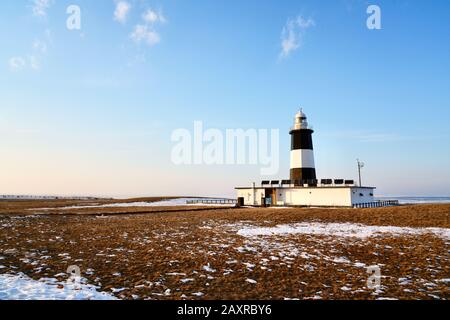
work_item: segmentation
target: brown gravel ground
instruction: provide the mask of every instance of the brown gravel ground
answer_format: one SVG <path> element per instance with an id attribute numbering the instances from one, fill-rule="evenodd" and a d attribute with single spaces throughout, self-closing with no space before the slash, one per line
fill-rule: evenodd
<path id="1" fill-rule="evenodd" d="M 46 208 L 55 209 L 72 206 L 79 206 L 102 205 L 114 203 L 150 202 L 154 202 L 175 199 L 174 197 L 149 197 L 145 198 L 135 198 L 118 200 L 114 199 L 79 200 L 68 200 L 64 199 L 60 200 L 0 200 L 0 214 L 16 215 L 29 215 L 39 213 L 43 214 L 60 213 L 68 212 L 66 210 L 59 212 L 40 210 L 38 209 Z M 87 213 L 92 212 L 92 209 L 76 210 L 69 210 L 73 213 Z M 137 210 L 134 208 L 128 208 L 128 210 Z M 109 208 L 110 210 L 114 211 L 114 209 Z M 100 208 L 96 208 L 97 212 Z"/>
<path id="2" fill-rule="evenodd" d="M 248 239 L 237 234 L 240 225 L 269 226 L 301 222 L 356 223 L 375 226 L 424 227 L 450 228 L 450 205 L 424 205 L 366 209 L 241 209 L 208 208 L 198 212 L 196 207 L 95 209 L 60 210 L 44 215 L 29 215 L 41 211 L 25 209 L 72 205 L 76 202 L 27 202 L 0 202 L 0 266 L 0 273 L 23 273 L 36 280 L 49 277 L 64 281 L 68 277 L 63 274 L 69 265 L 78 265 L 88 282 L 99 286 L 99 290 L 109 292 L 122 299 L 311 299 L 369 299 L 386 298 L 409 299 L 449 299 L 449 241 L 432 234 L 372 237 L 364 239 L 309 235 L 261 236 Z M 366 287 L 368 275 L 365 266 L 378 265 L 381 269 L 381 289 L 377 292 Z"/>

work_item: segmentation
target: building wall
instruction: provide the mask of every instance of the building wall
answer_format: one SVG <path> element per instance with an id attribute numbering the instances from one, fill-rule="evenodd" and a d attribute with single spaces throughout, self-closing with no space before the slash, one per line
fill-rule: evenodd
<path id="1" fill-rule="evenodd" d="M 370 188 L 348 187 L 329 187 L 325 188 L 276 188 L 276 203 L 273 205 L 286 206 L 323 206 L 350 207 L 355 204 L 373 202 L 374 198 L 373 194 L 374 190 Z M 245 205 L 253 206 L 254 205 L 261 206 L 261 198 L 265 196 L 265 188 L 249 188 L 247 189 L 237 189 L 237 196 L 244 198 Z"/>
<path id="2" fill-rule="evenodd" d="M 254 188 L 251 188 L 247 189 L 238 189 L 237 192 L 237 197 L 243 197 L 245 205 L 251 206 L 255 205 L 257 206 L 261 206 L 261 199 L 266 196 L 265 195 L 265 189 L 261 188 L 257 188 L 253 189 Z"/>
<path id="3" fill-rule="evenodd" d="M 284 205 L 291 205 L 314 206 L 351 206 L 351 194 L 350 188 L 288 188 L 290 189 L 279 190 L 279 194 L 283 194 Z"/>
<path id="4" fill-rule="evenodd" d="M 373 202 L 374 200 L 374 189 L 373 189 L 354 187 L 352 190 L 351 196 L 352 200 L 352 204 L 356 204 Z"/>

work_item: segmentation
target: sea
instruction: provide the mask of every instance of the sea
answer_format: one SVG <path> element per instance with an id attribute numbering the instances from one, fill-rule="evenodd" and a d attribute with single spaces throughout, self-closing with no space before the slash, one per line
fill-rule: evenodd
<path id="1" fill-rule="evenodd" d="M 377 200 L 398 200 L 400 204 L 433 204 L 446 203 L 450 203 L 450 197 L 423 197 L 417 196 L 419 197 L 376 197 Z"/>

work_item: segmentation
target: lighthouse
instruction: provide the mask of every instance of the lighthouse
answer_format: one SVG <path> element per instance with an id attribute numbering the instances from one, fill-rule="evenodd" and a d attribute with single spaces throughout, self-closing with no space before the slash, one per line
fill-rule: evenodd
<path id="1" fill-rule="evenodd" d="M 302 109 L 296 114 L 294 126 L 290 132 L 291 138 L 290 170 L 290 177 L 291 183 L 296 185 L 311 184 L 316 184 L 316 174 L 314 158 L 312 135 L 314 131 L 309 127 L 306 116 Z"/>
<path id="2" fill-rule="evenodd" d="M 377 207 L 391 204 L 381 201 L 375 201 L 374 195 L 375 187 L 355 185 L 354 180 L 338 178 L 334 179 L 317 179 L 316 174 L 314 155 L 312 136 L 314 132 L 308 123 L 306 116 L 302 109 L 295 115 L 294 125 L 290 131 L 291 139 L 290 162 L 290 180 L 262 180 L 259 187 L 254 182 L 251 187 L 235 187 L 239 204 L 247 206 L 262 206 L 323 207 Z"/>

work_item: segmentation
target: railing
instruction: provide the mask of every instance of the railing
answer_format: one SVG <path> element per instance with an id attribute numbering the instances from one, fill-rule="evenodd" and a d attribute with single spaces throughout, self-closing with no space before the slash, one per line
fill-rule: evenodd
<path id="1" fill-rule="evenodd" d="M 385 200 L 381 201 L 377 201 L 366 203 L 353 204 L 353 208 L 375 208 L 393 206 L 397 206 L 399 205 L 399 201 L 397 200 Z"/>
<path id="2" fill-rule="evenodd" d="M 314 127 L 310 125 L 304 126 L 303 126 L 300 128 L 296 128 L 296 125 L 290 127 L 290 131 L 303 130 L 314 130 Z"/>
<path id="3" fill-rule="evenodd" d="M 265 180 L 261 182 L 261 187 L 283 187 L 287 186 L 292 187 L 304 187 L 305 185 L 311 187 L 357 187 L 354 180 L 344 179 L 320 179 L 322 180 L 314 179 L 308 180 Z"/>
<path id="4" fill-rule="evenodd" d="M 194 200 L 188 200 L 187 199 L 186 204 L 206 204 L 213 205 L 215 204 L 220 205 L 224 205 L 228 204 L 233 205 L 237 204 L 237 200 L 231 199 L 198 199 Z"/>

